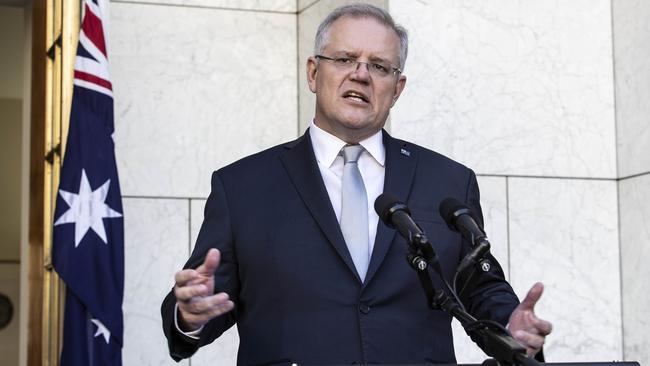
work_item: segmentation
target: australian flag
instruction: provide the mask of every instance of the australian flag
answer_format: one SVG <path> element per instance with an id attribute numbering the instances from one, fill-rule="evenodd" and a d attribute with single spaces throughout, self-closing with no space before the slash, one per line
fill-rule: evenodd
<path id="1" fill-rule="evenodd" d="M 124 233 L 123 212 L 112 137 L 114 129 L 113 100 L 112 86 L 110 82 L 104 28 L 108 13 L 103 15 L 99 0 L 83 0 L 84 13 L 74 68 L 74 86 L 69 129 L 54 217 L 52 258 L 55 269 L 66 285 L 63 344 L 60 362 L 61 366 L 97 366 L 122 364 L 123 326 L 122 306 L 124 286 Z"/>

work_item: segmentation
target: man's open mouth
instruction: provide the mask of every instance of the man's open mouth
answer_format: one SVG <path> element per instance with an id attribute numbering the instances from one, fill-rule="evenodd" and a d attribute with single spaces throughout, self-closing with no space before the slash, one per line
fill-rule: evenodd
<path id="1" fill-rule="evenodd" d="M 368 97 L 364 94 L 356 91 L 348 91 L 343 94 L 343 98 L 354 100 L 360 102 L 369 103 Z"/>

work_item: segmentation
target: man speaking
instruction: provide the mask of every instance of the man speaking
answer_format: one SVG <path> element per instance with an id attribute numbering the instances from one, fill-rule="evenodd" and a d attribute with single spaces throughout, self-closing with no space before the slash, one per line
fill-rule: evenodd
<path id="1" fill-rule="evenodd" d="M 315 54 L 307 60 L 307 77 L 310 90 L 316 94 L 315 115 L 306 133 L 298 139 L 245 158 L 213 173 L 204 219 L 194 251 L 183 269 L 176 274 L 174 287 L 162 304 L 163 325 L 171 356 L 177 360 L 191 356 L 198 348 L 211 342 L 236 323 L 240 339 L 238 358 L 239 365 L 389 363 L 455 363 L 450 314 L 428 308 L 417 276 L 405 261 L 406 243 L 401 236 L 381 222 L 372 205 L 382 191 L 397 197 L 410 207 L 413 218 L 428 235 L 442 265 L 445 277 L 450 281 L 461 259 L 471 250 L 471 244 L 447 228 L 437 212 L 440 202 L 448 196 L 460 200 L 480 215 L 479 192 L 473 171 L 443 156 L 413 144 L 392 138 L 382 129 L 407 80 L 402 72 L 407 56 L 408 36 L 386 11 L 370 5 L 358 4 L 334 9 L 319 26 L 315 42 Z M 505 324 L 531 356 L 541 348 L 552 324 L 535 317 L 533 307 L 541 295 L 542 284 L 535 284 L 521 305 L 493 257 L 491 270 L 474 276 L 460 297 L 471 315 Z"/>

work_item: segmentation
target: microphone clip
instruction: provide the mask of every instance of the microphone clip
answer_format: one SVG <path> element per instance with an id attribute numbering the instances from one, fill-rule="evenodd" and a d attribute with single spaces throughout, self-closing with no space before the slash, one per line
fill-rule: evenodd
<path id="1" fill-rule="evenodd" d="M 428 239 L 428 238 L 424 232 L 420 232 L 409 236 L 409 252 L 407 256 L 407 260 L 414 269 L 422 271 L 426 269 L 429 264 L 436 272 L 442 276 L 442 269 L 437 255 Z"/>

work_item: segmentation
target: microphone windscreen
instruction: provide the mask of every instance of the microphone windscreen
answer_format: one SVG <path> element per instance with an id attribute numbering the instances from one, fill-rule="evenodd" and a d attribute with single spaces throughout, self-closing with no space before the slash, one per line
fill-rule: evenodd
<path id="1" fill-rule="evenodd" d="M 465 211 L 469 211 L 468 207 L 456 199 L 450 197 L 445 199 L 440 203 L 439 208 L 439 212 L 441 216 L 447 225 L 453 230 L 457 230 L 455 223 L 457 217 L 457 213 L 462 210 Z"/>
<path id="2" fill-rule="evenodd" d="M 378 196 L 374 203 L 374 207 L 376 212 L 382 221 L 383 222 L 391 227 L 390 221 L 390 217 L 394 211 L 390 209 L 397 204 L 402 204 L 398 198 L 390 194 L 386 193 L 382 193 L 382 194 Z"/>

